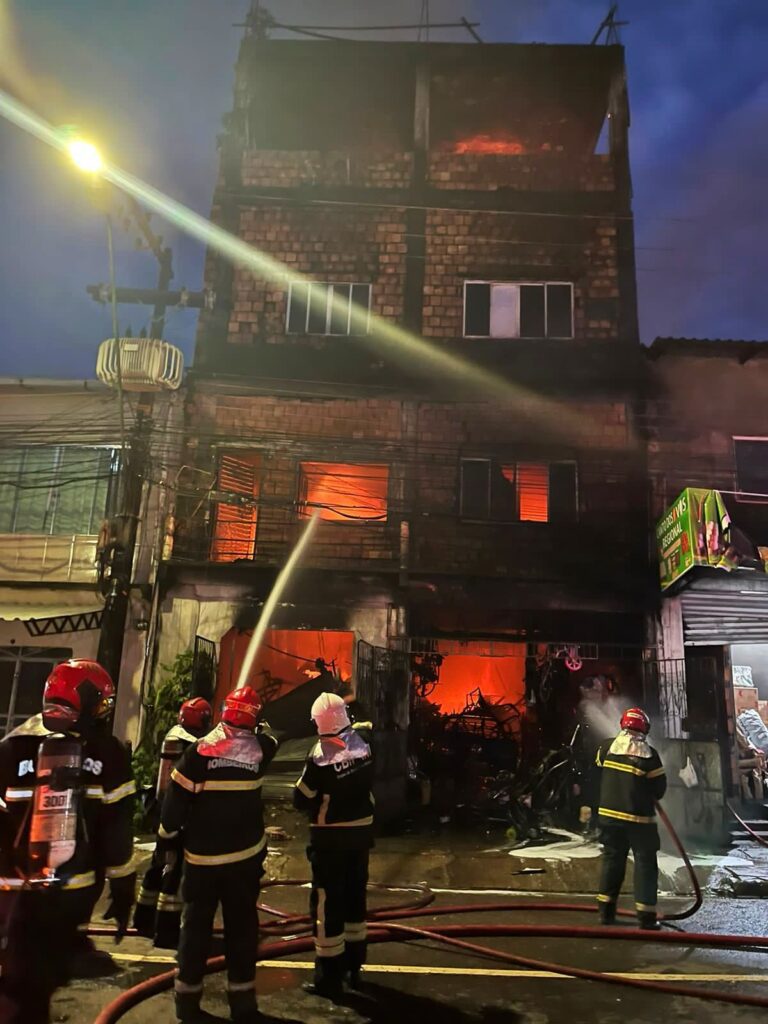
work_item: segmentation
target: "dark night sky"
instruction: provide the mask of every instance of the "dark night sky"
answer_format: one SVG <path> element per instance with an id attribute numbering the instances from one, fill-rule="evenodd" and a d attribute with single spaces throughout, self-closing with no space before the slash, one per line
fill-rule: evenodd
<path id="1" fill-rule="evenodd" d="M 768 171 L 768 2 L 759 0 L 623 0 L 619 14 L 632 23 L 621 31 L 628 55 L 642 337 L 647 342 L 657 335 L 768 338 L 767 242 L 768 214 L 764 185 Z M 0 83 L 55 123 L 76 123 L 89 129 L 118 163 L 206 215 L 209 210 L 216 167 L 215 141 L 222 113 L 230 109 L 234 65 L 247 0 L 0 0 Z M 93 377 L 97 344 L 110 333 L 108 311 L 89 300 L 84 285 L 106 279 L 105 229 L 79 177 L 52 151 L 5 123 L 0 126 L 1 187 L 0 192 L 0 375 Z M 490 41 L 587 42 L 608 7 L 607 0 L 431 0 L 432 20 L 450 20 L 461 14 L 480 19 L 482 35 Z M 422 0 L 269 0 L 266 4 L 279 20 L 347 24 L 418 19 Z M 122 236 L 118 253 L 118 280 L 125 285 L 153 285 L 155 270 L 150 256 L 133 252 L 130 238 Z M 176 285 L 199 285 L 204 254 L 200 245 L 168 232 L 175 253 Z M 171 314 L 165 336 L 191 353 L 196 315 L 178 311 Z M 136 332 L 148 322 L 149 309 L 121 307 L 121 324 Z"/>

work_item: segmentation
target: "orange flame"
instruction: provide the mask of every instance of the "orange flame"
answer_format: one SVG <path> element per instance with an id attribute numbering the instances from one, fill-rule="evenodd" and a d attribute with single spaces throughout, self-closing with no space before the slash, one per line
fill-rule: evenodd
<path id="1" fill-rule="evenodd" d="M 477 154 L 520 155 L 525 152 L 525 148 L 519 140 L 511 138 L 495 138 L 487 134 L 478 134 L 455 142 L 453 151 L 458 154 L 472 153 Z"/>

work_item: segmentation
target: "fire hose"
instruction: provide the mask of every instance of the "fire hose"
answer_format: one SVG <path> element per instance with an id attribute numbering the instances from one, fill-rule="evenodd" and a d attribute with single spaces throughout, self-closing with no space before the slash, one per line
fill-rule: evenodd
<path id="1" fill-rule="evenodd" d="M 641 929 L 537 924 L 507 925 L 477 923 L 439 926 L 415 927 L 394 922 L 417 917 L 529 911 L 588 912 L 597 909 L 579 904 L 551 902 L 532 904 L 520 902 L 439 906 L 430 906 L 435 897 L 427 887 L 418 887 L 418 899 L 404 904 L 374 909 L 369 916 L 369 943 L 417 940 L 435 942 L 483 957 L 535 970 L 573 978 L 629 987 L 662 994 L 768 1009 L 768 997 L 745 995 L 610 974 L 537 959 L 465 941 L 474 937 L 506 937 L 589 939 L 727 948 L 768 949 L 768 937 L 684 932 L 651 932 Z M 269 934 L 291 933 L 291 937 L 261 945 L 259 959 L 276 959 L 314 950 L 312 935 L 296 935 L 296 931 L 311 930 L 311 919 L 306 915 L 291 915 L 262 903 L 260 909 L 278 919 L 261 929 Z M 115 1024 L 131 1009 L 145 1000 L 173 987 L 175 971 L 169 971 L 142 982 L 123 992 L 100 1012 L 93 1024 Z M 662 916 L 663 921 L 679 921 L 690 917 L 701 908 L 703 900 L 701 888 L 690 860 L 666 813 L 657 804 L 657 810 L 686 866 L 694 889 L 694 901 L 685 911 Z M 208 960 L 207 973 L 214 973 L 225 968 L 225 957 L 219 956 Z M 114 934 L 113 929 L 97 926 L 89 929 L 89 934 Z M 280 885 L 306 885 L 306 881 L 267 882 L 264 887 Z M 374 886 L 387 891 L 402 891 L 405 887 Z"/>

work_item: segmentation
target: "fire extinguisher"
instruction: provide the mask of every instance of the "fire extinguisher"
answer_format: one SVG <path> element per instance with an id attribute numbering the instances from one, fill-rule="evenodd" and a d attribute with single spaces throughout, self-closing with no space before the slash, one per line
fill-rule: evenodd
<path id="1" fill-rule="evenodd" d="M 156 785 L 156 801 L 161 802 L 170 782 L 171 772 L 184 751 L 184 745 L 180 739 L 166 736 L 162 745 Z"/>
<path id="2" fill-rule="evenodd" d="M 75 737 L 55 734 L 45 738 L 39 749 L 37 765 L 37 777 L 30 828 L 29 847 L 30 877 L 54 881 L 57 869 L 74 857 L 76 847 L 82 755 L 82 743 Z"/>

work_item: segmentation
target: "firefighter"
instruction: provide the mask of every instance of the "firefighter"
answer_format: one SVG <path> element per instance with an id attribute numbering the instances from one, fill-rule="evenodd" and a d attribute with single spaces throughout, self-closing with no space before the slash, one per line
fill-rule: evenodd
<path id="1" fill-rule="evenodd" d="M 221 902 L 228 978 L 228 997 L 233 1021 L 244 1024 L 259 1020 L 255 988 L 255 968 L 258 938 L 257 902 L 266 849 L 261 789 L 265 770 L 277 750 L 277 742 L 263 727 L 256 732 L 262 708 L 258 694 L 250 686 L 233 690 L 225 699 L 220 724 L 186 751 L 175 768 L 162 807 L 158 841 L 172 866 L 179 848 L 183 849 L 184 867 L 182 894 L 184 904 L 175 985 L 176 1017 L 185 1024 L 213 1020 L 200 1007 L 206 962 L 217 908 Z"/>
<path id="2" fill-rule="evenodd" d="M 135 788 L 128 749 L 100 725 L 112 711 L 115 690 L 108 673 L 96 662 L 73 658 L 54 667 L 44 686 L 42 718 L 35 716 L 0 742 L 0 933 L 2 940 L 0 991 L 0 1020 L 5 1024 L 48 1024 L 52 993 L 69 979 L 69 954 L 75 943 L 78 927 L 95 903 L 97 880 L 109 880 L 111 900 L 105 917 L 117 919 L 116 943 L 127 931 L 134 899 L 135 877 L 132 867 L 132 826 Z"/>
<path id="3" fill-rule="evenodd" d="M 140 935 L 152 939 L 157 948 L 176 949 L 178 945 L 182 902 L 179 893 L 182 866 L 181 849 L 177 850 L 176 862 L 172 869 L 166 869 L 167 852 L 157 843 L 151 864 L 142 881 L 134 915 L 134 926 Z M 169 731 L 163 740 L 156 787 L 156 800 L 161 804 L 171 778 L 171 772 L 185 750 L 208 732 L 211 724 L 212 710 L 208 701 L 199 696 L 184 701 L 179 710 L 177 723 Z"/>
<path id="4" fill-rule="evenodd" d="M 627 857 L 631 848 L 634 856 L 634 877 L 635 905 L 640 927 L 651 931 L 658 928 L 656 909 L 658 876 L 657 855 L 660 845 L 655 816 L 655 802 L 661 799 L 666 789 L 665 771 L 658 753 L 647 741 L 651 721 L 640 708 L 630 708 L 624 712 L 620 722 L 621 730 L 618 736 L 601 744 L 596 754 L 596 763 L 601 772 L 598 814 L 603 848 L 600 889 L 598 897 L 601 923 L 611 924 L 615 922 L 616 906 L 624 878 Z"/>
<path id="5" fill-rule="evenodd" d="M 351 987 L 359 988 L 361 970 L 366 958 L 366 898 L 369 852 L 373 844 L 373 759 L 370 722 L 351 725 L 346 704 L 339 695 L 324 693 L 314 703 L 310 712 L 320 738 L 308 756 L 303 772 L 294 789 L 294 807 L 308 813 L 310 820 L 310 840 L 308 856 L 312 870 L 310 906 L 316 950 L 314 983 L 305 987 L 308 991 L 335 1001 L 341 998 L 345 976 Z"/>

